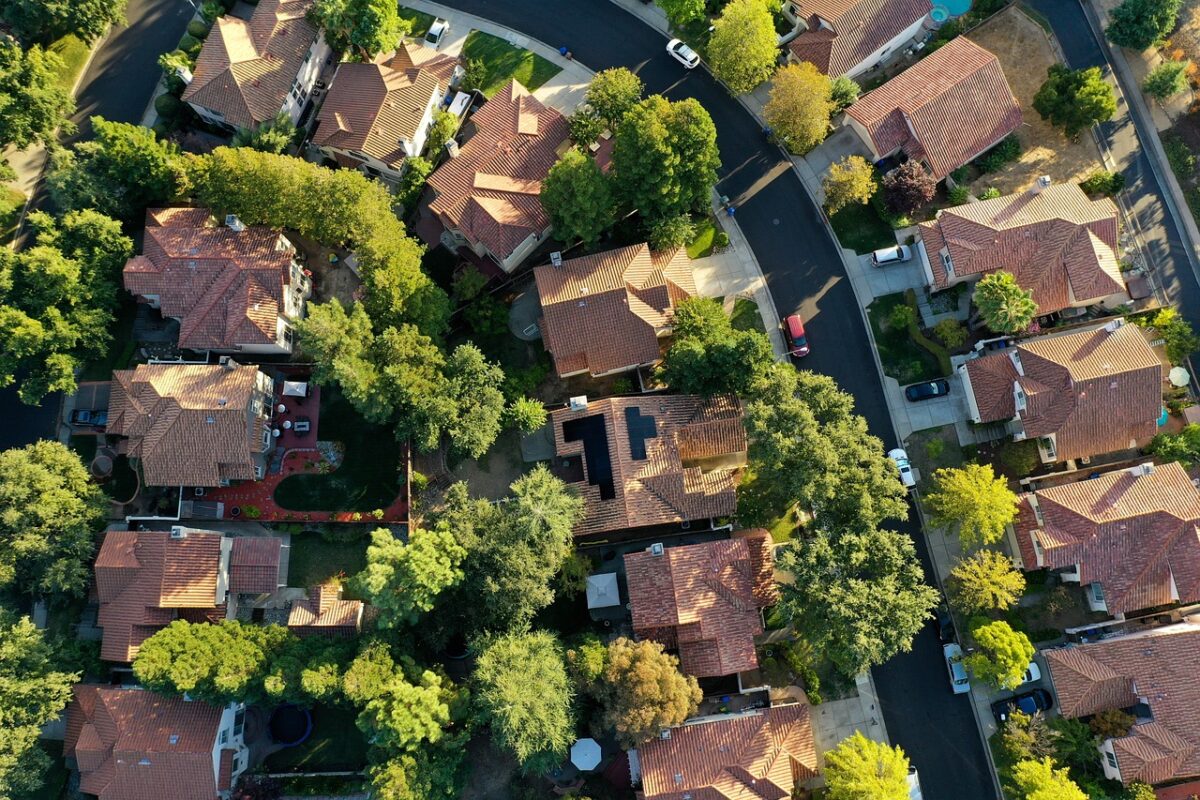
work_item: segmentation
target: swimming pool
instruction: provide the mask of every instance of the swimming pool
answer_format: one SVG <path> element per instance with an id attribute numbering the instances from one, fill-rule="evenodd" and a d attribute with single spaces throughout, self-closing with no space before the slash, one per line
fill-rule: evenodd
<path id="1" fill-rule="evenodd" d="M 972 0 L 941 0 L 931 9 L 931 17 L 934 22 L 943 22 L 952 17 L 957 17 L 966 13 L 970 8 L 972 4 Z"/>

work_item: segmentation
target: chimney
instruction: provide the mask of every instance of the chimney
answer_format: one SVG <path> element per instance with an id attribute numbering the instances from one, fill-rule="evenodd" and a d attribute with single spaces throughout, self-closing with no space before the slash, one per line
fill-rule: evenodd
<path id="1" fill-rule="evenodd" d="M 1040 176 L 1035 183 L 1030 189 L 1030 193 L 1035 195 L 1039 194 L 1053 183 L 1049 175 Z"/>
<path id="2" fill-rule="evenodd" d="M 225 222 L 226 226 L 235 232 L 241 232 L 245 230 L 245 226 L 236 215 L 230 214 L 225 216 Z"/>
<path id="3" fill-rule="evenodd" d="M 458 156 L 460 147 L 454 139 L 448 139 L 444 144 L 445 149 L 449 158 L 454 158 Z"/>

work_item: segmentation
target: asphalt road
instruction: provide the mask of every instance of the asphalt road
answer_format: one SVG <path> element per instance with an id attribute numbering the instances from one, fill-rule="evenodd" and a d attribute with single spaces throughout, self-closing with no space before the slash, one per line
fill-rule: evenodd
<path id="1" fill-rule="evenodd" d="M 863 321 L 836 246 L 801 183 L 779 151 L 767 143 L 756 120 L 701 68 L 688 73 L 664 53 L 665 37 L 606 0 L 572 0 L 568 14 L 557 0 L 455 0 L 454 7 L 500 23 L 556 47 L 566 45 L 580 62 L 595 70 L 624 65 L 638 73 L 649 90 L 676 99 L 694 97 L 706 107 L 716 124 L 723 165 L 719 190 L 735 202 L 737 218 L 762 267 L 781 316 L 802 310 L 813 350 L 803 366 L 829 375 L 854 396 L 873 433 L 891 447 L 894 437 Z M 940 650 L 930 626 L 919 635 L 912 653 L 898 656 L 874 672 L 884 720 L 893 742 L 903 747 L 919 770 L 925 796 L 931 800 L 991 800 L 995 795 L 976 725 L 965 696 L 952 696 Z M 927 574 L 933 574 L 918 523 L 911 521 L 900 527 L 914 539 Z"/>

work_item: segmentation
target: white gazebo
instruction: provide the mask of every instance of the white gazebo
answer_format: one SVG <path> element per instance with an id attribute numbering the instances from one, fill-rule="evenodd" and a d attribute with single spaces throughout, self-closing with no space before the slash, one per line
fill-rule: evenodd
<path id="1" fill-rule="evenodd" d="M 589 771 L 595 769 L 600 763 L 602 754 L 600 746 L 594 738 L 583 738 L 578 740 L 572 745 L 570 757 L 573 765 L 582 771 Z"/>
<path id="2" fill-rule="evenodd" d="M 601 573 L 588 576 L 586 585 L 587 607 L 591 609 L 616 606 L 620 604 L 618 581 L 616 573 Z"/>

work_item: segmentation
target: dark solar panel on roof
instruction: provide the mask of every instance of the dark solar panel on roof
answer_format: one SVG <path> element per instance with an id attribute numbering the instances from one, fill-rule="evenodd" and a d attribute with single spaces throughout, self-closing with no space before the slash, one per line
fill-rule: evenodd
<path id="1" fill-rule="evenodd" d="M 647 458 L 645 439 L 657 437 L 656 419 L 652 416 L 642 416 L 639 407 L 626 407 L 625 412 L 625 419 L 630 446 L 630 455 L 633 460 L 643 460 Z"/>
<path id="2" fill-rule="evenodd" d="M 599 487 L 601 500 L 610 500 L 615 498 L 615 492 L 610 452 L 607 437 L 605 419 L 603 415 L 594 415 L 582 418 L 563 422 L 563 437 L 565 442 L 583 441 L 584 457 L 589 484 Z"/>

